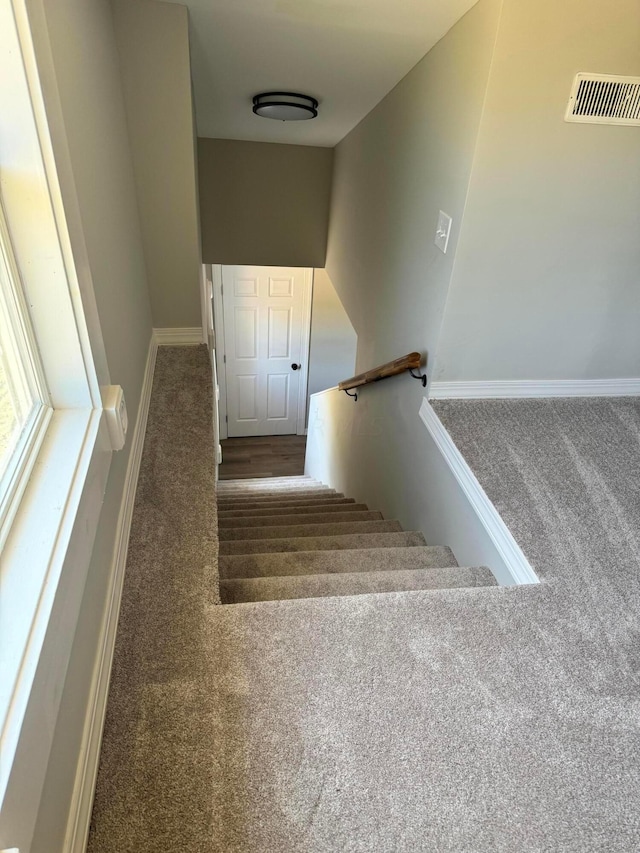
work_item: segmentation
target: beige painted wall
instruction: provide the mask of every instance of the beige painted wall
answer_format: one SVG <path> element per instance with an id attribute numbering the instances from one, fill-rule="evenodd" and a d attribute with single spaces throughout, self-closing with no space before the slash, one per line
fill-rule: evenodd
<path id="1" fill-rule="evenodd" d="M 200 138 L 198 142 L 199 182 L 203 259 L 207 263 L 324 267 L 325 261 L 333 155 L 333 149 L 216 139 Z"/>
<path id="2" fill-rule="evenodd" d="M 45 0 L 44 4 L 78 200 L 111 380 L 124 387 L 131 424 L 135 422 L 152 326 L 143 247 L 111 9 L 108 0 Z M 97 650 L 98 633 L 104 609 L 115 540 L 115 532 L 129 456 L 131 435 L 124 450 L 114 454 L 67 676 L 32 849 L 32 853 L 50 853 L 61 849 L 86 711 L 86 703 Z"/>
<path id="3" fill-rule="evenodd" d="M 314 270 L 310 344 L 308 386 L 309 395 L 333 387 L 340 381 L 353 375 L 355 367 L 357 337 L 346 312 L 326 271 L 322 269 Z"/>
<path id="4" fill-rule="evenodd" d="M 589 378 L 640 377 L 640 128 L 565 123 L 563 118 L 573 78 L 578 70 L 640 76 L 640 5 L 637 0 L 619 0 L 611 5 L 595 0 L 505 0 L 465 215 L 439 348 L 436 378 L 445 380 Z"/>
<path id="5" fill-rule="evenodd" d="M 201 325 L 199 288 L 200 250 L 197 195 L 187 9 L 181 5 L 150 0 L 113 0 L 117 43 L 120 56 L 125 99 L 148 274 L 154 327 L 193 327 Z"/>
<path id="6" fill-rule="evenodd" d="M 330 226 L 326 267 L 358 335 L 358 372 L 414 350 L 426 351 L 431 369 L 458 238 L 500 9 L 500 0 L 481 0 L 336 148 Z M 433 245 L 439 209 L 448 212 L 454 219 L 448 254 L 444 255 Z"/>

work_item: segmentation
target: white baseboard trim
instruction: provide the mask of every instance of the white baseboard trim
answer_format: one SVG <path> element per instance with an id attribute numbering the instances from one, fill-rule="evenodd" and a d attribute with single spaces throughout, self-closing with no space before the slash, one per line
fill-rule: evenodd
<path id="1" fill-rule="evenodd" d="M 640 378 L 621 378 L 619 379 L 573 380 L 510 380 L 455 382 L 432 382 L 429 392 L 429 399 L 437 400 L 446 399 L 495 399 L 528 398 L 585 397 L 616 396 L 640 396 Z"/>
<path id="2" fill-rule="evenodd" d="M 88 836 L 97 776 L 101 743 L 107 703 L 109 685 L 123 585 L 132 517 L 149 409 L 157 351 L 155 329 L 150 341 L 138 412 L 134 430 L 116 532 L 114 553 L 111 567 L 106 609 L 101 627 L 97 658 L 94 667 L 74 787 L 65 836 L 64 853 L 85 853 Z"/>
<path id="3" fill-rule="evenodd" d="M 504 562 L 513 580 L 514 585 L 539 583 L 539 579 L 499 514 L 448 433 L 433 408 L 425 397 L 422 402 L 419 412 L 420 417 L 475 513 Z"/>
<path id="4" fill-rule="evenodd" d="M 184 328 L 153 328 L 153 336 L 157 346 L 175 346 L 196 345 L 206 343 L 206 339 L 203 340 L 203 332 L 202 327 L 186 327 Z"/>

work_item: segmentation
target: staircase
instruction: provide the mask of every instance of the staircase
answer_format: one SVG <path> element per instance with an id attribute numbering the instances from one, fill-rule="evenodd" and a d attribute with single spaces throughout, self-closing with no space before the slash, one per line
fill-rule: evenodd
<path id="1" fill-rule="evenodd" d="M 450 549 L 442 546 L 428 546 L 421 532 L 403 531 L 400 522 L 383 520 L 382 514 L 310 478 L 294 477 L 225 480 L 218 483 L 217 491 L 220 550 L 219 563 L 220 593 L 223 604 L 451 588 L 495 586 L 497 581 L 486 567 L 459 567 Z"/>

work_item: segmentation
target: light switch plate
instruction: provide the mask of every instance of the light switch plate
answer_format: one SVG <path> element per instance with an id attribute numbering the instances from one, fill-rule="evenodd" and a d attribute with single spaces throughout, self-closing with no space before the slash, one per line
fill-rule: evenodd
<path id="1" fill-rule="evenodd" d="M 452 224 L 452 218 L 440 209 L 435 239 L 435 245 L 444 253 L 446 253 Z"/>

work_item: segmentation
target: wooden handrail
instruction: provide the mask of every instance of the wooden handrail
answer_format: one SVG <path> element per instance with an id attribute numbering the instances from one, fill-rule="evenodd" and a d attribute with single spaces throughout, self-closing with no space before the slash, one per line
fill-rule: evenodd
<path id="1" fill-rule="evenodd" d="M 339 383 L 338 390 L 345 391 L 378 381 L 401 373 L 407 370 L 411 370 L 420 368 L 422 357 L 420 353 L 416 352 L 412 352 L 402 357 L 379 366 L 364 373 L 355 376 Z"/>

